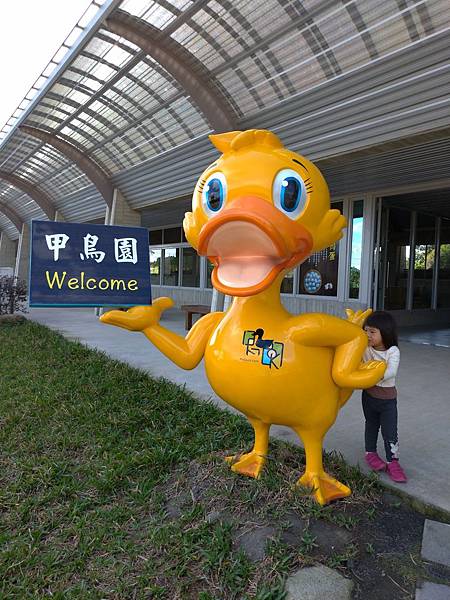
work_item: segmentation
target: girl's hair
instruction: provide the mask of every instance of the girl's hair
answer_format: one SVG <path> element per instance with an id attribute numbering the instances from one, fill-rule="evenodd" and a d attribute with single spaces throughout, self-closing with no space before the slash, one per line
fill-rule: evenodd
<path id="1" fill-rule="evenodd" d="M 396 322 L 390 313 L 383 311 L 374 311 L 366 320 L 363 327 L 373 327 L 379 329 L 385 348 L 387 349 L 393 346 L 398 346 L 398 338 Z"/>

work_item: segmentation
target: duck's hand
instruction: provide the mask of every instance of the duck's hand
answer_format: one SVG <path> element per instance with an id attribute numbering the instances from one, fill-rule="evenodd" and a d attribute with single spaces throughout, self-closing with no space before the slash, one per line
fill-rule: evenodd
<path id="1" fill-rule="evenodd" d="M 314 250 L 319 250 L 327 247 L 343 237 L 343 230 L 348 222 L 338 209 L 330 209 L 325 214 L 319 225 L 317 234 L 314 238 Z"/>
<path id="2" fill-rule="evenodd" d="M 353 374 L 356 379 L 359 375 L 360 379 L 361 377 L 360 386 L 361 389 L 365 389 L 372 386 L 377 384 L 383 377 L 387 367 L 386 361 L 371 360 L 366 362 L 361 363 L 357 371 Z"/>
<path id="3" fill-rule="evenodd" d="M 360 310 L 354 311 L 348 307 L 345 311 L 347 316 L 347 320 L 352 323 L 360 327 L 363 327 L 364 323 L 368 316 L 372 313 L 371 307 L 364 311 Z"/>
<path id="4" fill-rule="evenodd" d="M 370 360 L 365 362 L 364 362 L 360 364 L 359 370 L 378 370 L 383 372 L 383 375 L 386 368 L 386 361 Z"/>
<path id="5" fill-rule="evenodd" d="M 132 331 L 143 331 L 159 323 L 162 312 L 173 306 L 174 304 L 173 300 L 167 297 L 162 297 L 155 300 L 151 306 L 139 306 L 133 307 L 126 311 L 113 310 L 106 313 L 100 317 L 100 321 L 104 323 L 114 325 Z"/>

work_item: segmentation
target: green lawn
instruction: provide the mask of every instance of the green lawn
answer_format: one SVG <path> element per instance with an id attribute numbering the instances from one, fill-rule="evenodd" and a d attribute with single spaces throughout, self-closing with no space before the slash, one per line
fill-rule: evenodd
<path id="1" fill-rule="evenodd" d="M 328 457 L 328 468 L 354 488 L 354 496 L 333 506 L 320 508 L 293 485 L 304 466 L 302 451 L 280 443 L 272 444 L 268 470 L 258 482 L 232 474 L 222 460 L 225 454 L 243 451 L 251 444 L 252 433 L 245 420 L 201 402 L 181 388 L 163 380 L 153 380 L 141 372 L 67 340 L 41 326 L 29 322 L 19 325 L 0 325 L 0 598 L 110 599 L 152 598 L 218 600 L 237 598 L 282 599 L 285 574 L 317 559 L 315 538 L 305 531 L 294 550 L 275 535 L 263 560 L 253 562 L 237 544 L 239 528 L 254 519 L 257 524 L 276 522 L 283 528 L 284 517 L 292 511 L 303 519 L 321 519 L 347 530 L 373 523 L 381 492 L 375 478 L 367 478 L 335 457 Z M 340 552 L 319 556 L 321 561 L 345 571 L 347 563 L 363 546 L 353 541 Z"/>

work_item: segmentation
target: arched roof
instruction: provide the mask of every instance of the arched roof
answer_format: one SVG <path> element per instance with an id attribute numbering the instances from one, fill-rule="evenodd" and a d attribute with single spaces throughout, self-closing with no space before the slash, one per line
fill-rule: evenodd
<path id="1" fill-rule="evenodd" d="M 14 226 L 18 233 L 20 233 L 22 229 L 23 225 L 23 221 L 15 210 L 7 204 L 0 204 L 0 211 L 10 222 Z"/>
<path id="2" fill-rule="evenodd" d="M 36 186 L 32 185 L 20 177 L 0 170 L 0 178 L 9 183 L 19 190 L 29 195 L 49 219 L 53 220 L 55 216 L 55 208 L 50 198 L 41 190 Z"/>
<path id="3" fill-rule="evenodd" d="M 27 135 L 20 125 L 38 128 L 77 148 L 120 189 L 134 209 L 187 193 L 199 173 L 214 155 L 206 134 L 228 128 L 264 127 L 274 129 L 288 145 L 320 160 L 399 138 L 434 132 L 438 138 L 450 123 L 448 45 L 450 14 L 449 0 L 377 0 L 251 0 L 107 0 L 94 3 L 102 6 L 72 49 L 29 106 L 18 111 L 1 135 L 0 170 L 16 175 L 41 188 L 69 220 L 85 221 L 102 217 L 106 201 L 83 170 L 56 147 Z M 35 216 L 37 207 L 27 202 L 27 197 L 15 190 L 7 193 L 8 200 L 26 222 Z M 0 199 L 4 197 L 5 183 L 0 181 Z"/>

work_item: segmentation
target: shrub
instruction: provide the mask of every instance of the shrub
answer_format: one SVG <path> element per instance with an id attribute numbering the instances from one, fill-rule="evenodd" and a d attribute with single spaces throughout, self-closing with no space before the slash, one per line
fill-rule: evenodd
<path id="1" fill-rule="evenodd" d="M 24 281 L 13 276 L 2 276 L 0 279 L 0 314 L 12 314 L 18 311 L 25 312 L 25 305 L 27 298 L 27 287 L 25 281 Z"/>

